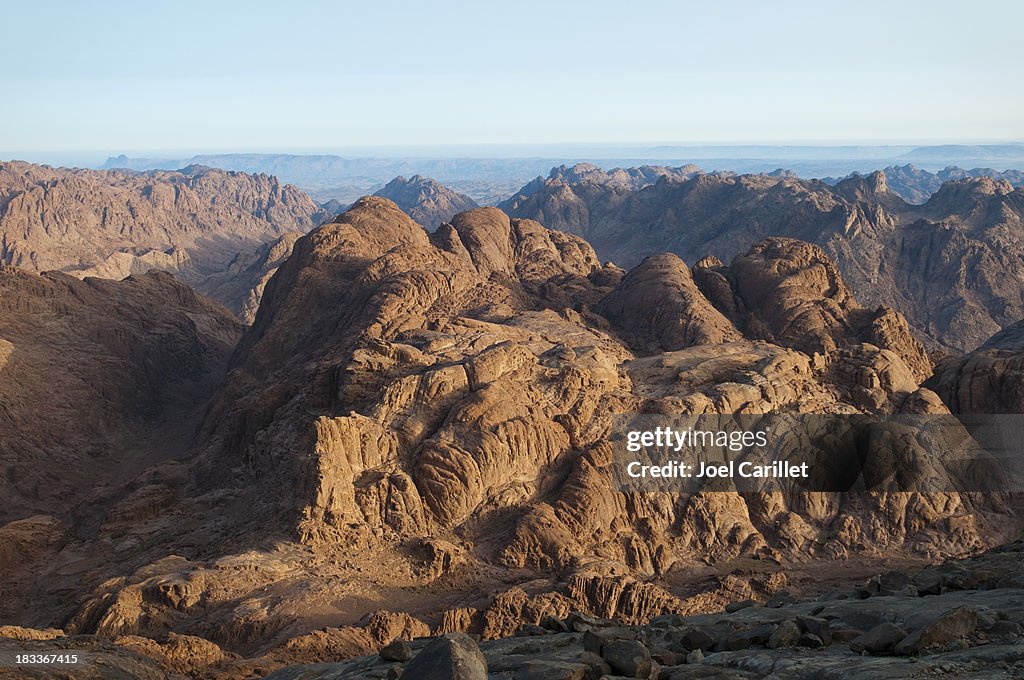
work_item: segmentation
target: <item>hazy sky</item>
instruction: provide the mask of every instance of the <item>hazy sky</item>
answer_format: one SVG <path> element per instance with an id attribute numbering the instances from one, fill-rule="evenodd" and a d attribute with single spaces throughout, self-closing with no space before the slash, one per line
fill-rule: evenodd
<path id="1" fill-rule="evenodd" d="M 1019 50 L 1024 2 L 868 2 L 525 2 L 301 2 L 97 2 L 5 2 L 0 47 L 0 159 L 16 151 L 286 150 L 393 144 L 668 142 L 1017 141 L 1024 139 L 1024 92 Z"/>

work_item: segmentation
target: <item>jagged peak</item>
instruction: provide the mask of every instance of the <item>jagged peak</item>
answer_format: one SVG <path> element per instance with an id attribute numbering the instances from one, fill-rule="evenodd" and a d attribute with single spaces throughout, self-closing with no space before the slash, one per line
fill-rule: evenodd
<path id="1" fill-rule="evenodd" d="M 886 175 L 883 171 L 875 171 L 867 175 L 855 173 L 837 183 L 835 187 L 836 193 L 850 200 L 860 200 L 877 199 L 891 195 Z"/>

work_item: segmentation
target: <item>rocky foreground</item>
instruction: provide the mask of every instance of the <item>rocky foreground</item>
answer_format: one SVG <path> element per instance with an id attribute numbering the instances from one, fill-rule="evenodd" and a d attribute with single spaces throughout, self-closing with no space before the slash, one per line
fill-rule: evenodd
<path id="1" fill-rule="evenodd" d="M 1024 672 L 1024 542 L 1015 542 L 973 558 L 915 571 L 888 571 L 856 586 L 826 592 L 815 599 L 800 600 L 784 590 L 764 601 L 748 600 L 731 603 L 721 612 L 695 616 L 663 615 L 644 625 L 632 626 L 575 612 L 563 618 L 550 616 L 537 625 L 525 625 L 511 637 L 487 641 L 459 632 L 407 640 L 398 636 L 376 654 L 342 661 L 282 667 L 268 676 L 274 680 L 354 680 L 379 678 L 415 680 L 575 680 L 625 678 L 680 680 L 695 678 L 731 678 L 821 679 L 855 677 L 888 678 L 1020 678 Z M 63 631 L 0 627 L 0 654 L 17 650 L 39 653 L 79 651 L 89 656 L 86 664 L 58 673 L 43 670 L 0 668 L 0 678 L 47 677 L 101 678 L 110 677 L 259 677 L 273 669 L 265 665 L 253 665 L 198 638 L 173 634 L 163 643 L 132 637 L 64 636 Z"/>
<path id="2" fill-rule="evenodd" d="M 662 615 L 643 626 L 627 626 L 573 612 L 566 619 L 548 618 L 538 626 L 526 626 L 513 637 L 478 643 L 460 632 L 409 642 L 395 641 L 376 654 L 345 662 L 289 667 L 271 675 L 274 680 L 354 680 L 358 678 L 458 679 L 579 680 L 616 677 L 679 680 L 694 678 L 769 678 L 787 679 L 949 677 L 1020 678 L 1024 673 L 1024 639 L 1020 622 L 1024 616 L 1024 543 L 1014 543 L 973 559 L 910 573 L 891 571 L 853 588 L 829 592 L 814 600 L 796 601 L 784 590 L 765 602 L 750 600 L 732 603 L 723 612 L 697 616 Z"/>

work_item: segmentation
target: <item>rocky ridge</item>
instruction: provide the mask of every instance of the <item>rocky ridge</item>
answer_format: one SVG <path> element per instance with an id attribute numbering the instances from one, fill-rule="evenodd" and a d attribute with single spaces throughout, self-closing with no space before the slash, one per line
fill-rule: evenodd
<path id="1" fill-rule="evenodd" d="M 961 180 L 974 177 L 989 177 L 1010 182 L 1013 187 L 1024 187 L 1024 172 L 1017 170 L 998 171 L 991 168 L 975 168 L 967 170 L 952 165 L 934 173 L 910 164 L 900 166 L 896 165 L 885 167 L 882 171 L 891 190 L 900 196 L 908 203 L 918 205 L 925 203 L 946 182 L 952 180 Z M 828 183 L 833 184 L 843 179 L 823 178 Z"/>
<path id="2" fill-rule="evenodd" d="M 317 225 L 322 217 L 320 209 L 305 193 L 272 177 L 190 166 L 177 171 L 101 171 L 55 168 L 14 161 L 0 164 L 0 263 L 35 271 L 61 270 L 83 278 L 89 276 L 117 279 L 155 269 L 169 270 L 197 289 L 206 291 L 237 257 L 244 257 L 289 232 L 305 232 Z"/>
<path id="3" fill-rule="evenodd" d="M 242 328 L 227 310 L 199 295 L 167 273 L 154 272 L 117 281 L 97 279 L 80 280 L 55 272 L 38 275 L 11 267 L 0 267 L 0 593 L 0 616 L 4 620 L 48 609 L 69 607 L 67 587 L 74 591 L 74 577 L 54 575 L 50 586 L 54 601 L 32 595 L 40 585 L 38 571 L 60 552 L 68 562 L 109 561 L 110 549 L 94 539 L 102 521 L 145 521 L 175 503 L 188 471 L 181 462 L 209 396 L 219 384 Z"/>
<path id="4" fill-rule="evenodd" d="M 667 178 L 637 190 L 584 177 L 571 182 L 557 177 L 525 188 L 500 206 L 511 216 L 541 220 L 545 225 L 584 236 L 602 257 L 631 267 L 650 254 L 668 250 L 691 262 L 709 255 L 728 261 L 765 238 L 781 235 L 819 244 L 836 263 L 856 296 L 867 305 L 887 304 L 906 316 L 914 332 L 932 347 L 957 352 L 969 351 L 1004 327 L 1024 318 L 1024 191 L 1003 180 L 985 177 L 946 181 L 922 206 L 910 205 L 890 189 L 884 173 L 851 177 L 832 186 L 820 181 L 768 175 L 698 174 L 689 178 Z"/>
<path id="5" fill-rule="evenodd" d="M 698 616 L 658 616 L 645 626 L 627 626 L 575 612 L 564 618 L 549 617 L 540 624 L 522 628 L 514 637 L 478 643 L 457 634 L 404 642 L 404 654 L 392 655 L 388 649 L 403 649 L 397 642 L 377 654 L 348 661 L 285 668 L 269 676 L 274 680 L 337 680 L 408 677 L 435 677 L 419 669 L 428 658 L 439 677 L 467 680 L 571 680 L 593 678 L 642 678 L 646 680 L 686 680 L 691 678 L 816 680 L 856 676 L 897 679 L 910 677 L 1017 678 L 1024 670 L 1024 631 L 1019 622 L 1024 611 L 1024 575 L 1019 542 L 962 563 L 952 562 L 915 572 L 888 571 L 856 587 L 832 591 L 816 599 L 801 601 L 782 591 L 766 601 L 731 602 L 724 611 Z"/>
<path id="6" fill-rule="evenodd" d="M 417 174 L 408 179 L 399 176 L 389 182 L 373 195 L 392 200 L 415 221 L 431 231 L 448 222 L 457 214 L 478 207 L 474 200 L 431 179 Z"/>
<path id="7" fill-rule="evenodd" d="M 610 435 L 617 414 L 949 413 L 937 394 L 920 384 L 931 372 L 931 360 L 901 315 L 885 307 L 862 307 L 823 248 L 793 239 L 765 239 L 729 263 L 706 257 L 690 268 L 676 256 L 657 254 L 630 272 L 602 263 L 585 240 L 491 208 L 468 210 L 430 234 L 389 200 L 368 196 L 331 223 L 302 236 L 266 286 L 262 303 L 237 348 L 194 437 L 188 464 L 143 469 L 137 483 L 107 497 L 89 530 L 60 531 L 64 517 L 20 518 L 1 527 L 7 545 L 31 547 L 35 577 L 15 583 L 9 620 L 21 625 L 129 641 L 135 651 L 172 657 L 196 648 L 225 664 L 224 675 L 263 673 L 288 665 L 332 661 L 383 649 L 395 640 L 452 632 L 495 640 L 574 611 L 637 626 L 662 615 L 714 612 L 730 602 L 774 597 L 819 561 L 831 565 L 908 555 L 927 560 L 970 554 L 1006 540 L 1015 530 L 1013 508 L 1002 495 L 907 492 L 893 486 L 866 492 L 810 492 L 796 485 L 753 494 L 711 483 L 695 492 L 628 492 L 613 485 L 614 453 Z M 927 448 L 914 451 L 927 464 Z"/>
<path id="8" fill-rule="evenodd" d="M 115 669 L 135 677 L 249 677 L 253 670 L 275 680 L 357 680 L 435 677 L 450 680 L 580 680 L 604 678 L 641 678 L 647 680 L 706 678 L 741 680 L 768 677 L 801 680 L 858 676 L 881 678 L 931 677 L 1011 679 L 1024 672 L 1023 630 L 1020 622 L 1024 607 L 1024 546 L 1017 542 L 969 559 L 921 569 L 883 571 L 865 581 L 828 590 L 813 598 L 802 598 L 784 589 L 765 599 L 736 600 L 703 615 L 659 615 L 640 627 L 575 611 L 523 626 L 507 637 L 489 640 L 459 632 L 441 632 L 430 638 L 417 631 L 392 628 L 377 654 L 280 667 L 255 665 L 198 638 L 172 634 L 162 643 L 130 636 L 107 639 L 89 635 L 67 636 L 64 630 L 0 627 L 0 651 L 57 652 L 68 650 L 86 651 L 91 662 L 74 677 L 98 678 Z M 41 675 L 17 675 L 0 668 L 0 677 L 46 677 Z"/>
<path id="9" fill-rule="evenodd" d="M 952 409 L 959 413 L 972 414 L 1024 414 L 1024 322 L 1019 322 L 998 333 L 974 351 L 963 356 L 947 358 L 937 366 L 934 375 L 928 383 Z"/>

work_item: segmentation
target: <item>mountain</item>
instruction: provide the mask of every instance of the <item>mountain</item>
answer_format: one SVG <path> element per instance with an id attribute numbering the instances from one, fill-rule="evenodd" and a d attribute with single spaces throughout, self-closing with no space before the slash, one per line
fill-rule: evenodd
<path id="1" fill-rule="evenodd" d="M 65 633 L 119 662 L 227 677 L 259 677 L 288 665 L 341 660 L 379 650 L 395 640 L 463 632 L 491 640 L 584 616 L 640 626 L 660 616 L 712 613 L 735 601 L 792 598 L 786 591 L 812 589 L 824 570 L 853 579 L 877 573 L 879 561 L 929 562 L 976 553 L 1014 537 L 1017 513 L 1011 497 L 977 486 L 993 477 L 963 428 L 927 382 L 933 361 L 902 315 L 887 305 L 862 305 L 822 246 L 791 238 L 764 238 L 726 263 L 709 254 L 690 265 L 674 253 L 655 253 L 628 271 L 603 263 L 585 239 L 491 208 L 469 209 L 430 233 L 388 199 L 366 196 L 345 213 L 240 269 L 264 272 L 276 266 L 251 325 L 244 329 L 226 312 L 163 272 L 117 282 L 4 269 L 10 282 L 0 296 L 0 445 L 6 445 L 3 489 L 11 501 L 0 525 L 0 615 L 12 634 L 41 646 Z M 629 436 L 681 418 L 705 428 L 745 422 L 809 465 L 813 476 L 770 483 L 713 478 L 647 485 L 625 478 Z M 885 428 L 908 417 L 938 424 L 951 448 Z M 886 192 L 877 179 L 838 188 L 851 201 Z M 1014 388 L 1006 381 L 989 385 L 993 398 Z M 884 429 L 866 440 L 857 422 Z"/>
<path id="2" fill-rule="evenodd" d="M 535 158 L 492 158 L 480 157 L 424 158 L 420 149 L 407 158 L 395 158 L 393 150 L 388 150 L 384 157 L 367 157 L 364 149 L 358 155 L 347 157 L 331 154 L 206 154 L 183 158 L 130 158 L 124 155 L 108 158 L 103 167 L 107 169 L 131 169 L 137 171 L 180 168 L 190 165 L 199 165 L 254 174 L 268 174 L 300 187 L 320 202 L 332 200 L 348 205 L 362 196 L 372 193 L 397 176 L 430 176 L 469 196 L 478 203 L 494 203 L 508 196 L 539 172 L 564 161 L 562 157 L 547 159 Z"/>
<path id="3" fill-rule="evenodd" d="M 241 254 L 248 254 L 292 231 L 306 232 L 320 222 L 322 212 L 306 194 L 269 176 L 240 174 L 191 165 L 179 171 L 130 172 L 59 169 L 18 162 L 0 163 L 0 262 L 34 271 L 61 270 L 80 277 L 95 276 L 118 279 L 154 268 L 171 270 L 188 283 L 204 291 Z"/>
<path id="4" fill-rule="evenodd" d="M 234 311 L 244 323 L 251 324 L 255 319 L 265 288 L 279 267 L 289 257 L 296 242 L 303 234 L 299 232 L 288 232 L 276 240 L 259 246 L 255 251 L 237 254 L 225 270 L 208 278 L 203 284 L 204 291 L 215 300 L 221 301 L 230 309 Z"/>
<path id="5" fill-rule="evenodd" d="M 458 193 L 431 179 L 414 174 L 410 179 L 400 176 L 390 181 L 373 195 L 386 198 L 394 202 L 418 223 L 432 231 L 441 225 L 448 222 L 457 214 L 478 207 L 475 201 L 463 194 Z"/>
<path id="6" fill-rule="evenodd" d="M 822 181 L 767 175 L 700 174 L 685 180 L 666 179 L 634 191 L 614 183 L 583 180 L 571 183 L 557 177 L 531 184 L 500 206 L 512 216 L 540 220 L 549 226 L 584 236 L 602 257 L 631 267 L 653 252 L 670 251 L 691 262 L 710 254 L 726 262 L 768 236 L 788 236 L 819 244 L 834 259 L 857 297 L 870 305 L 888 304 L 906 315 L 915 333 L 923 337 L 930 346 L 956 352 L 971 350 L 1001 328 L 1024 317 L 1024 189 L 1013 188 L 1008 182 L 985 177 L 948 181 L 923 205 L 912 206 L 890 190 L 884 173 L 854 176 L 830 186 Z"/>
<path id="7" fill-rule="evenodd" d="M 955 412 L 969 414 L 1024 414 L 1024 320 L 999 332 L 973 352 L 957 357 L 949 357 L 938 365 L 929 384 Z"/>
<path id="8" fill-rule="evenodd" d="M 144 468 L 180 459 L 188 451 L 190 438 L 208 398 L 224 375 L 229 357 L 241 333 L 241 326 L 224 308 L 200 296 L 167 273 L 155 272 L 118 281 L 90 279 L 84 281 L 56 272 L 40 275 L 4 265 L 0 274 L 0 523 L 37 514 L 52 515 L 70 522 L 77 516 L 93 521 L 104 509 L 102 498 L 135 481 Z"/>
<path id="9" fill-rule="evenodd" d="M 889 189 L 911 204 L 919 205 L 925 203 L 946 181 L 965 179 L 975 177 L 988 177 L 1009 182 L 1014 187 L 1024 186 L 1024 171 L 1010 169 L 1001 172 L 990 168 L 976 168 L 965 170 L 955 166 L 950 166 L 936 172 L 930 172 L 910 164 L 899 166 L 888 166 L 881 171 L 885 176 Z M 834 184 L 841 179 L 823 178 L 826 183 Z M 860 174 L 855 173 L 847 178 Z"/>
<path id="10" fill-rule="evenodd" d="M 629 272 L 602 263 L 583 239 L 487 208 L 469 210 L 430 234 L 389 200 L 367 196 L 334 221 L 300 238 L 267 285 L 254 321 L 233 352 L 226 379 L 212 390 L 183 467 L 148 469 L 135 487 L 101 498 L 95 524 L 60 534 L 60 541 L 38 540 L 29 565 L 40 577 L 11 586 L 11 623 L 123 638 L 142 650 L 185 635 L 239 673 L 355 655 L 429 632 L 476 631 L 489 640 L 574 610 L 638 624 L 660 614 L 711 611 L 738 597 L 769 597 L 787 584 L 780 561 L 795 579 L 803 563 L 913 554 L 922 559 L 969 553 L 1002 541 L 1013 513 L 998 497 L 952 490 L 891 492 L 828 487 L 811 496 L 798 485 L 764 493 L 741 493 L 727 483 L 654 491 L 624 488 L 614 480 L 620 460 L 614 433 L 623 415 L 654 419 L 682 414 L 949 414 L 937 395 L 919 385 L 931 372 L 931 361 L 898 312 L 861 306 L 821 247 L 791 239 L 767 239 L 726 265 L 707 257 L 691 268 L 674 255 L 654 255 Z M 40 526 L 76 520 L 59 515 L 0 528 L 0 533 L 39 536 Z M 908 455 L 934 471 L 936 452 L 918 445 Z M 118 546 L 118 562 L 100 560 L 96 543 Z M 728 576 L 734 559 L 766 567 Z M 127 282 L 73 282 L 80 286 L 132 285 Z"/>
<path id="11" fill-rule="evenodd" d="M 272 175 L 305 190 L 320 203 L 333 199 L 347 205 L 364 195 L 369 195 L 396 176 L 427 175 L 468 196 L 481 205 L 496 205 L 539 174 L 544 175 L 552 166 L 584 162 L 603 168 L 639 166 L 678 166 L 695 163 L 708 171 L 727 171 L 739 173 L 768 173 L 782 167 L 804 178 L 843 177 L 855 172 L 866 174 L 883 167 L 911 164 L 935 172 L 952 165 L 970 167 L 1024 168 L 1022 145 L 949 145 L 920 147 L 893 145 L 870 146 L 752 145 L 643 146 L 629 145 L 559 145 L 521 146 L 472 145 L 455 147 L 353 148 L 342 154 L 210 154 L 173 158 L 132 158 L 122 155 L 108 158 L 103 168 L 140 170 L 175 169 L 194 164 L 250 173 Z"/>

